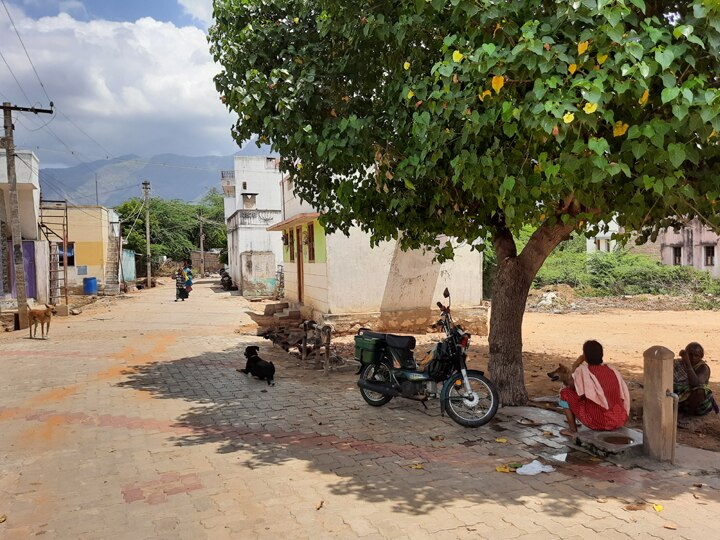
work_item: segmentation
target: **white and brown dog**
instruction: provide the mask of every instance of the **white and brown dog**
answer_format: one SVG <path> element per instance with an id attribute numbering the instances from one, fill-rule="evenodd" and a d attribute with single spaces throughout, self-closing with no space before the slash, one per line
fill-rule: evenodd
<path id="1" fill-rule="evenodd" d="M 51 319 L 53 315 L 57 313 L 56 309 L 54 305 L 45 304 L 44 307 L 33 307 L 28 304 L 29 330 L 31 339 L 36 337 L 38 324 L 41 326 L 41 336 L 44 340 L 48 337 Z"/>

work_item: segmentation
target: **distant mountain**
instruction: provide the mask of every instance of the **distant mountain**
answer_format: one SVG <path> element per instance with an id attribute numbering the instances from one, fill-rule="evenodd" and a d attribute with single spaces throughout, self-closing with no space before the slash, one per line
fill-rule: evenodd
<path id="1" fill-rule="evenodd" d="M 67 168 L 40 168 L 40 183 L 43 198 L 47 200 L 65 200 L 74 205 L 96 205 L 96 179 L 99 204 L 109 207 L 116 206 L 130 198 L 142 196 L 141 183 L 147 179 L 151 184 L 151 196 L 195 202 L 202 198 L 212 187 L 220 188 L 220 171 L 233 169 L 235 155 L 272 155 L 269 147 L 258 148 L 251 143 L 234 155 L 225 156 L 201 156 L 197 157 L 169 154 L 163 154 L 147 158 L 134 155 L 128 155 L 106 160 L 101 160 Z"/>

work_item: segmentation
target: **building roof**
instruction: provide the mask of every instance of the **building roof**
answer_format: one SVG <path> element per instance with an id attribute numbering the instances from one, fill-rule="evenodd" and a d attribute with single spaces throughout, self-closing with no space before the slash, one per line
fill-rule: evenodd
<path id="1" fill-rule="evenodd" d="M 266 229 L 268 231 L 281 231 L 292 226 L 304 224 L 312 221 L 316 219 L 321 215 L 317 212 L 313 212 L 311 213 L 304 213 L 298 214 L 288 219 L 282 221 L 271 226 Z"/>

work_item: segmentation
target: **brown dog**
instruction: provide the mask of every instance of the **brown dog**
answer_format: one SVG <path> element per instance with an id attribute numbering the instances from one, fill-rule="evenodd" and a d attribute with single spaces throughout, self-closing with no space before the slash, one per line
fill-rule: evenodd
<path id="1" fill-rule="evenodd" d="M 584 355 L 580 355 L 573 364 L 571 368 L 569 368 L 562 364 L 558 364 L 558 368 L 551 372 L 547 372 L 547 376 L 552 380 L 562 382 L 564 386 L 572 386 L 572 375 L 577 368 L 585 361 Z"/>
<path id="2" fill-rule="evenodd" d="M 28 305 L 29 324 L 30 336 L 31 339 L 36 337 L 38 323 L 41 327 L 41 335 L 44 340 L 48 337 L 51 319 L 52 319 L 52 315 L 57 313 L 54 305 L 45 304 L 45 308 L 33 308 Z"/>

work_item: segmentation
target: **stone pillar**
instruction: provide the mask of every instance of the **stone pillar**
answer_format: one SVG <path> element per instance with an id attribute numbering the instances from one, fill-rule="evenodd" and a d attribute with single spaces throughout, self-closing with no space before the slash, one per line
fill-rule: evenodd
<path id="1" fill-rule="evenodd" d="M 673 399 L 667 396 L 667 392 L 673 390 L 673 367 L 674 353 L 665 347 L 659 346 L 654 346 L 643 352 L 644 362 L 643 434 L 643 451 L 645 456 L 661 461 L 669 461 L 673 459 L 676 440 L 676 429 L 673 408 Z"/>

